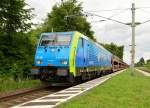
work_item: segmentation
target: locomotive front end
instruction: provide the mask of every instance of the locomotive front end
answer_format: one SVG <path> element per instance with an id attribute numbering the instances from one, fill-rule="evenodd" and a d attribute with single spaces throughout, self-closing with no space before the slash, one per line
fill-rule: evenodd
<path id="1" fill-rule="evenodd" d="M 39 75 L 42 80 L 44 80 L 50 78 L 56 78 L 56 79 L 68 76 L 69 70 L 69 58 L 71 42 L 72 37 L 72 33 L 70 32 L 64 33 L 65 32 L 61 33 L 42 33 L 39 43 L 37 47 L 36 53 L 35 55 L 34 66 L 32 70 L 32 74 L 36 74 Z"/>

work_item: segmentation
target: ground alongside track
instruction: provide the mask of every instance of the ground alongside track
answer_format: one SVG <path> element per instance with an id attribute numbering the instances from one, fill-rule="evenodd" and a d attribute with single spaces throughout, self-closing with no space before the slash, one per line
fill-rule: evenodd
<path id="1" fill-rule="evenodd" d="M 150 73 L 150 68 L 146 67 L 138 67 L 136 68 L 147 72 Z"/>
<path id="2" fill-rule="evenodd" d="M 128 70 L 116 76 L 101 85 L 100 85 L 94 89 L 93 89 L 88 92 L 87 92 L 80 96 L 78 96 L 70 100 L 70 101 L 59 106 L 58 108 L 150 108 L 150 78 L 142 75 L 142 74 L 136 71 L 134 76 L 131 76 L 131 72 Z"/>
<path id="3" fill-rule="evenodd" d="M 138 69 L 135 69 L 139 72 L 140 72 L 145 76 L 146 76 L 150 77 L 150 73 L 149 72 Z"/>

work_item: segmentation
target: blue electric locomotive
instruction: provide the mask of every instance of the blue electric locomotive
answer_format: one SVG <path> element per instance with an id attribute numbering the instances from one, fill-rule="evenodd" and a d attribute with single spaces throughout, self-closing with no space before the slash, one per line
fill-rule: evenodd
<path id="1" fill-rule="evenodd" d="M 82 34 L 76 31 L 74 32 L 58 32 L 46 33 L 42 33 L 38 43 L 35 56 L 34 65 L 32 69 L 32 73 L 34 76 L 38 76 L 42 80 L 47 81 L 51 80 L 56 81 L 66 81 L 73 82 L 77 80 L 85 80 L 90 79 L 94 77 L 100 76 L 102 74 L 106 74 L 113 71 L 113 62 L 112 58 L 114 58 L 112 54 L 108 51 L 102 47 L 102 46 L 91 40 Z M 119 66 L 118 63 L 115 67 Z M 124 62 L 119 62 L 121 63 L 123 63 Z"/>

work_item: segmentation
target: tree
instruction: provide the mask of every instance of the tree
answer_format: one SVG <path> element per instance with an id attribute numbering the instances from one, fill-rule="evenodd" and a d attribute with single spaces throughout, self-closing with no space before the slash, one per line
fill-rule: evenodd
<path id="1" fill-rule="evenodd" d="M 100 44 L 105 47 L 103 48 L 105 48 L 109 51 L 114 55 L 115 55 L 121 59 L 123 59 L 123 54 L 124 46 L 118 46 L 113 43 L 109 44 Z"/>
<path id="2" fill-rule="evenodd" d="M 63 2 L 58 6 L 59 5 L 55 5 L 52 9 L 51 13 L 48 14 L 48 18 L 46 19 L 43 27 L 45 32 L 51 32 L 53 28 L 53 31 L 57 32 L 66 31 L 78 31 L 82 33 L 92 39 L 94 39 L 93 35 L 93 31 L 89 30 L 91 29 L 90 23 L 87 22 L 85 17 L 82 14 L 82 10 L 81 3 L 79 3 L 78 5 L 77 0 L 68 0 L 64 2 Z M 71 17 L 66 17 L 69 15 L 74 15 Z"/>
<path id="3" fill-rule="evenodd" d="M 140 62 L 143 66 L 145 63 L 145 61 L 143 57 L 139 60 L 139 64 Z"/>
<path id="4" fill-rule="evenodd" d="M 140 58 L 139 62 L 136 63 L 136 66 L 144 66 L 145 65 L 145 61 L 143 57 L 141 58 Z"/>
<path id="5" fill-rule="evenodd" d="M 146 63 L 146 68 L 147 66 L 149 70 L 150 68 L 150 59 L 148 59 Z"/>
<path id="6" fill-rule="evenodd" d="M 33 9 L 29 8 L 31 9 L 26 9 L 25 6 L 27 5 L 24 0 L 1 0 L 0 5 L 0 31 L 2 31 L 6 34 L 7 34 L 11 35 L 12 33 L 21 32 L 19 31 L 23 32 L 27 31 L 31 26 L 32 23 L 30 21 L 32 17 L 31 10 Z"/>
<path id="7" fill-rule="evenodd" d="M 30 37 L 27 36 L 25 32 L 26 32 L 30 29 L 32 22 L 31 24 L 30 20 L 32 17 L 31 10 L 33 9 L 27 9 L 26 6 L 25 0 L 1 0 L 0 5 L 0 68 L 0 74 L 2 74 L 8 76 L 13 76 L 16 74 L 20 75 L 24 77 L 28 77 L 30 68 L 31 68 L 33 61 L 34 46 L 31 42 L 31 41 Z"/>
<path id="8" fill-rule="evenodd" d="M 149 59 L 145 62 L 150 63 L 150 59 Z"/>

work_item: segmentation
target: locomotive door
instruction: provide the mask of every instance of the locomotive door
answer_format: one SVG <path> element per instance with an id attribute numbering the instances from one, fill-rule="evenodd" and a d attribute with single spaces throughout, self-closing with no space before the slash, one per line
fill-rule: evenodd
<path id="1" fill-rule="evenodd" d="M 78 44 L 77 52 L 76 63 L 77 63 L 76 66 L 79 67 L 83 67 L 84 63 L 84 47 L 83 43 L 84 45 L 83 40 L 84 39 L 80 38 Z"/>
<path id="2" fill-rule="evenodd" d="M 84 55 L 84 39 L 82 38 L 80 38 L 80 52 L 81 56 L 80 54 L 81 60 L 80 58 L 81 62 L 82 67 L 84 64 L 84 58 L 85 60 Z"/>

